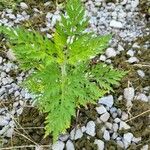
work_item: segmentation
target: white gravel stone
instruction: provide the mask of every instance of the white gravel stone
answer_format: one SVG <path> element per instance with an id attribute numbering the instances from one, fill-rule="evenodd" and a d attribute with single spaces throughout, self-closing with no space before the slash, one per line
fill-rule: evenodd
<path id="1" fill-rule="evenodd" d="M 135 57 L 130 57 L 127 61 L 127 62 L 132 63 L 139 62 L 139 60 Z"/>
<path id="2" fill-rule="evenodd" d="M 108 130 L 105 130 L 104 133 L 103 137 L 106 141 L 110 140 L 110 135 Z"/>
<path id="3" fill-rule="evenodd" d="M 101 106 L 97 107 L 96 108 L 97 113 L 100 114 L 102 114 L 108 111 L 106 109 L 102 104 Z"/>
<path id="4" fill-rule="evenodd" d="M 107 122 L 110 117 L 110 114 L 107 112 L 103 114 L 100 116 L 101 121 L 106 122 Z"/>
<path id="5" fill-rule="evenodd" d="M 121 121 L 120 118 L 115 118 L 114 121 L 115 123 L 119 123 Z"/>
<path id="6" fill-rule="evenodd" d="M 114 102 L 113 96 L 111 95 L 108 96 L 100 98 L 100 99 L 98 103 L 105 105 L 109 107 L 113 107 L 112 106 Z"/>
<path id="7" fill-rule="evenodd" d="M 113 49 L 115 48 L 107 48 L 106 52 L 105 52 L 108 58 L 115 57 L 117 54 L 115 50 Z"/>
<path id="8" fill-rule="evenodd" d="M 150 150 L 148 148 L 150 147 L 148 145 L 144 145 L 140 150 Z"/>
<path id="9" fill-rule="evenodd" d="M 104 142 L 102 140 L 96 139 L 95 138 L 94 144 L 96 144 L 98 149 L 96 150 L 104 150 Z"/>
<path id="10" fill-rule="evenodd" d="M 83 135 L 82 131 L 80 130 L 82 129 L 73 129 L 70 134 L 71 138 L 70 136 L 71 140 L 76 140 L 82 137 Z"/>
<path id="11" fill-rule="evenodd" d="M 142 93 L 138 94 L 139 95 L 135 98 L 138 100 L 140 100 L 144 102 L 148 102 L 149 101 L 147 96 L 145 94 Z"/>
<path id="12" fill-rule="evenodd" d="M 131 49 L 127 51 L 127 55 L 131 56 L 132 58 L 134 55 L 134 51 Z"/>
<path id="13" fill-rule="evenodd" d="M 125 134 L 124 133 L 123 138 L 126 142 L 131 143 L 131 142 L 133 138 L 133 134 L 129 132 Z"/>
<path id="14" fill-rule="evenodd" d="M 3 60 L 2 56 L 1 58 L 0 56 L 0 64 L 2 64 Z"/>
<path id="15" fill-rule="evenodd" d="M 28 9 L 28 7 L 26 3 L 22 2 L 21 1 L 20 6 L 22 9 Z"/>
<path id="16" fill-rule="evenodd" d="M 102 61 L 106 61 L 106 56 L 105 55 L 101 55 L 99 59 Z"/>
<path id="17" fill-rule="evenodd" d="M 108 122 L 106 122 L 105 125 L 107 129 L 111 130 L 112 128 L 112 123 Z"/>
<path id="18" fill-rule="evenodd" d="M 117 143 L 121 148 L 124 148 L 124 145 L 122 141 L 118 140 Z"/>
<path id="19" fill-rule="evenodd" d="M 146 77 L 145 76 L 145 74 L 143 70 L 137 70 L 138 75 L 142 78 Z"/>
<path id="20" fill-rule="evenodd" d="M 116 132 L 115 131 L 112 135 L 112 139 L 116 139 L 118 137 L 118 133 Z"/>
<path id="21" fill-rule="evenodd" d="M 0 126 L 4 126 L 8 124 L 8 120 L 7 120 L 6 116 L 0 116 Z"/>
<path id="22" fill-rule="evenodd" d="M 117 123 L 113 123 L 113 124 L 112 128 L 114 132 L 118 132 L 117 131 L 119 127 Z"/>
<path id="23" fill-rule="evenodd" d="M 123 111 L 122 114 L 121 119 L 123 120 L 127 120 L 128 118 L 128 114 L 127 113 Z"/>
<path id="24" fill-rule="evenodd" d="M 135 93 L 135 92 L 134 88 L 130 87 L 129 88 L 125 88 L 124 91 L 124 98 L 128 101 L 132 101 L 134 97 Z"/>
<path id="25" fill-rule="evenodd" d="M 66 144 L 66 150 L 75 150 L 75 148 L 73 142 L 70 140 L 68 140 Z"/>
<path id="26" fill-rule="evenodd" d="M 118 51 L 124 51 L 124 47 L 123 49 L 122 45 L 118 45 Z"/>
<path id="27" fill-rule="evenodd" d="M 132 140 L 134 143 L 137 143 L 141 141 L 143 139 L 141 137 L 135 138 L 137 137 L 133 137 Z"/>
<path id="28" fill-rule="evenodd" d="M 126 130 L 131 128 L 126 122 L 122 121 L 120 123 L 119 130 L 125 129 Z"/>
<path id="29" fill-rule="evenodd" d="M 63 141 L 64 142 L 68 140 L 69 136 L 69 134 L 64 134 L 59 136 L 59 140 Z"/>
<path id="30" fill-rule="evenodd" d="M 1 88 L 0 89 L 0 96 L 2 96 L 6 91 L 7 90 L 3 87 Z"/>
<path id="31" fill-rule="evenodd" d="M 117 28 L 123 28 L 123 24 L 121 22 L 114 20 L 113 19 L 110 23 L 110 27 Z"/>
<path id="32" fill-rule="evenodd" d="M 139 5 L 139 0 L 133 0 L 135 1 L 131 1 L 131 5 L 134 9 L 135 8 Z"/>
<path id="33" fill-rule="evenodd" d="M 94 121 L 89 121 L 86 126 L 86 133 L 91 136 L 95 136 L 96 132 L 95 134 L 95 125 Z"/>
<path id="34" fill-rule="evenodd" d="M 11 49 L 9 49 L 6 54 L 8 59 L 12 61 L 15 61 L 16 59 L 15 55 L 14 54 Z"/>
<path id="35" fill-rule="evenodd" d="M 65 146 L 64 142 L 60 141 L 58 141 L 52 145 L 52 150 L 63 150 Z"/>
<path id="36" fill-rule="evenodd" d="M 7 137 L 11 138 L 13 134 L 14 130 L 14 128 L 10 128 L 7 130 L 6 137 Z"/>

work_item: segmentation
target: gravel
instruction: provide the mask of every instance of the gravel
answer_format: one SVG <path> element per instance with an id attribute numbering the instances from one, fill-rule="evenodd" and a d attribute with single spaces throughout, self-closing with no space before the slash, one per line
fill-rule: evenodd
<path id="1" fill-rule="evenodd" d="M 109 107 L 113 107 L 112 106 L 114 102 L 113 96 L 111 95 L 104 97 L 100 98 L 100 99 L 98 103 L 102 104 Z"/>
<path id="2" fill-rule="evenodd" d="M 71 140 L 68 140 L 66 144 L 66 150 L 75 150 L 75 149 L 74 145 Z"/>
<path id="3" fill-rule="evenodd" d="M 106 113 L 107 112 L 106 108 L 102 105 L 98 107 L 96 107 L 96 109 L 97 113 L 101 115 L 102 114 Z"/>
<path id="4" fill-rule="evenodd" d="M 100 116 L 100 120 L 104 122 L 107 122 L 110 116 L 111 115 L 107 112 L 105 113 Z"/>
<path id="5" fill-rule="evenodd" d="M 117 54 L 114 48 L 107 48 L 106 52 L 104 53 L 106 54 L 108 58 L 113 57 L 115 57 Z"/>
<path id="6" fill-rule="evenodd" d="M 86 133 L 91 136 L 95 136 L 96 132 L 95 134 L 95 125 L 94 121 L 89 121 L 86 126 Z"/>
<path id="7" fill-rule="evenodd" d="M 133 87 L 128 87 L 130 88 L 125 88 L 124 91 L 124 98 L 128 101 L 132 101 L 135 95 L 135 91 Z"/>
<path id="8" fill-rule="evenodd" d="M 83 135 L 83 134 L 81 129 L 73 129 L 70 134 L 70 136 L 71 140 L 75 140 L 80 139 Z"/>
<path id="9" fill-rule="evenodd" d="M 60 141 L 57 141 L 54 145 L 53 143 L 52 150 L 63 150 L 65 146 L 64 142 Z"/>
<path id="10" fill-rule="evenodd" d="M 108 130 L 105 130 L 104 133 L 103 138 L 107 141 L 111 140 L 110 139 L 110 134 Z"/>
<path id="11" fill-rule="evenodd" d="M 96 144 L 98 149 L 96 150 L 104 150 L 104 142 L 102 140 L 96 139 L 95 138 L 94 144 Z"/>

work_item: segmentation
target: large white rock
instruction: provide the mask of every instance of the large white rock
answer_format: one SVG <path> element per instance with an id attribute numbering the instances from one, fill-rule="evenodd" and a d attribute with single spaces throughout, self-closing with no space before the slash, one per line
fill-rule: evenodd
<path id="1" fill-rule="evenodd" d="M 123 138 L 126 142 L 131 143 L 131 142 L 133 138 L 133 134 L 129 132 L 125 134 L 124 133 Z"/>
<path id="2" fill-rule="evenodd" d="M 132 101 L 134 97 L 135 93 L 135 92 L 134 88 L 130 87 L 129 88 L 125 88 L 124 91 L 124 98 L 128 101 Z"/>
<path id="3" fill-rule="evenodd" d="M 115 57 L 117 54 L 115 50 L 113 49 L 115 48 L 107 48 L 106 52 L 105 52 L 108 58 L 113 57 Z"/>
<path id="4" fill-rule="evenodd" d="M 109 107 L 113 107 L 112 106 L 114 102 L 113 96 L 111 95 L 108 96 L 100 98 L 100 99 L 98 103 L 105 105 Z"/>
<path id="5" fill-rule="evenodd" d="M 2 56 L 1 58 L 0 56 L 0 64 L 2 64 L 3 60 Z"/>
<path id="6" fill-rule="evenodd" d="M 150 150 L 148 148 L 150 147 L 148 145 L 144 145 L 140 150 Z"/>
<path id="7" fill-rule="evenodd" d="M 108 111 L 106 109 L 102 104 L 101 106 L 97 107 L 96 108 L 97 113 L 100 114 L 102 114 Z"/>
<path id="8" fill-rule="evenodd" d="M 91 136 L 95 136 L 96 132 L 95 134 L 95 125 L 94 121 L 89 121 L 86 126 L 86 133 L 90 135 Z"/>
<path id="9" fill-rule="evenodd" d="M 126 130 L 131 128 L 126 122 L 122 121 L 120 123 L 119 130 L 125 129 Z"/>
<path id="10" fill-rule="evenodd" d="M 123 24 L 121 22 L 114 20 L 113 19 L 110 23 L 110 27 L 117 28 L 123 28 Z"/>
<path id="11" fill-rule="evenodd" d="M 9 49 L 6 54 L 7 58 L 12 61 L 15 61 L 16 59 L 15 55 L 11 49 Z"/>
<path id="12" fill-rule="evenodd" d="M 142 93 L 138 94 L 139 95 L 135 98 L 138 100 L 140 100 L 144 102 L 148 102 L 149 101 L 147 96 L 145 94 Z"/>
<path id="13" fill-rule="evenodd" d="M 20 6 L 22 9 L 28 9 L 28 7 L 26 3 L 22 2 L 21 1 Z"/>
<path id="14" fill-rule="evenodd" d="M 105 113 L 100 116 L 100 120 L 104 122 L 107 122 L 110 117 L 110 114 L 107 112 Z"/>
<path id="15" fill-rule="evenodd" d="M 110 140 L 110 134 L 108 130 L 105 130 L 104 133 L 103 137 L 106 141 Z"/>
<path id="16" fill-rule="evenodd" d="M 52 145 L 52 150 L 63 150 L 65 146 L 64 142 L 60 141 L 58 141 Z"/>
<path id="17" fill-rule="evenodd" d="M 82 131 L 79 127 L 79 129 L 73 129 L 70 134 L 71 138 L 70 136 L 71 140 L 76 140 L 82 137 L 83 135 Z"/>
<path id="18" fill-rule="evenodd" d="M 0 116 L 0 126 L 4 126 L 8 124 L 8 122 L 7 117 L 3 116 Z"/>
<path id="19" fill-rule="evenodd" d="M 137 70 L 138 75 L 142 78 L 146 77 L 145 76 L 145 74 L 143 70 Z"/>
<path id="20" fill-rule="evenodd" d="M 139 60 L 135 57 L 130 57 L 127 61 L 127 62 L 132 63 L 139 62 Z"/>
<path id="21" fill-rule="evenodd" d="M 68 140 L 66 144 L 66 150 L 75 150 L 75 149 L 74 145 L 71 140 Z"/>
<path id="22" fill-rule="evenodd" d="M 104 142 L 102 140 L 96 139 L 95 138 L 94 144 L 96 144 L 98 149 L 96 150 L 104 150 Z"/>

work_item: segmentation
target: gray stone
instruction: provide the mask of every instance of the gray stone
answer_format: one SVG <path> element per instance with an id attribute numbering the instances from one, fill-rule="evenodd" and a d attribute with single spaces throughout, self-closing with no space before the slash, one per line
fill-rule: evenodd
<path id="1" fill-rule="evenodd" d="M 101 121 L 106 122 L 107 122 L 110 117 L 110 114 L 107 112 L 103 114 L 100 116 Z"/>
<path id="2" fill-rule="evenodd" d="M 143 70 L 137 70 L 138 75 L 142 78 L 146 77 L 145 76 L 145 74 Z"/>
<path id="3" fill-rule="evenodd" d="M 8 59 L 12 61 L 15 61 L 16 59 L 16 58 L 12 50 L 10 49 L 9 49 L 6 54 Z"/>
<path id="4" fill-rule="evenodd" d="M 71 138 L 70 136 L 71 140 L 76 140 L 82 137 L 83 135 L 82 131 L 80 130 L 82 129 L 73 129 L 70 134 Z"/>
<path id="5" fill-rule="evenodd" d="M 64 134 L 59 136 L 59 140 L 63 141 L 64 142 L 68 140 L 69 136 L 69 134 Z"/>
<path id="6" fill-rule="evenodd" d="M 113 97 L 114 96 L 110 95 L 105 97 L 100 98 L 99 103 L 105 105 L 109 107 L 113 107 L 112 106 L 114 102 Z"/>
<path id="7" fill-rule="evenodd" d="M 149 150 L 149 148 L 148 144 L 146 145 L 145 145 L 139 150 Z"/>
<path id="8" fill-rule="evenodd" d="M 96 112 L 97 110 L 98 114 L 102 114 L 106 112 L 107 112 L 106 108 L 102 105 L 98 107 L 96 107 Z"/>
<path id="9" fill-rule="evenodd" d="M 65 146 L 64 142 L 60 141 L 58 141 L 52 145 L 52 150 L 63 150 Z"/>
<path id="10" fill-rule="evenodd" d="M 105 52 L 108 58 L 115 57 L 117 54 L 115 50 L 113 49 L 115 48 L 107 48 L 106 52 Z"/>
<path id="11" fill-rule="evenodd" d="M 105 130 L 104 133 L 103 137 L 106 141 L 110 140 L 110 135 L 108 130 Z"/>
<path id="12" fill-rule="evenodd" d="M 6 91 L 7 90 L 3 87 L 1 88 L 0 89 L 0 96 L 2 96 Z"/>
<path id="13" fill-rule="evenodd" d="M 105 55 L 101 55 L 99 59 L 102 61 L 106 61 L 106 56 Z"/>
<path id="14" fill-rule="evenodd" d="M 140 100 L 144 102 L 148 102 L 149 101 L 147 96 L 145 94 L 142 93 L 138 94 L 139 95 L 135 98 L 138 100 Z"/>
<path id="15" fill-rule="evenodd" d="M 132 58 L 134 55 L 134 51 L 131 49 L 127 51 L 127 55 L 131 56 Z"/>
<path id="16" fill-rule="evenodd" d="M 131 142 L 133 138 L 133 134 L 129 132 L 125 134 L 124 133 L 123 138 L 126 142 L 131 143 Z"/>
<path id="17" fill-rule="evenodd" d="M 122 114 L 121 119 L 123 120 L 127 120 L 128 118 L 128 114 L 127 113 L 123 111 Z"/>
<path id="18" fill-rule="evenodd" d="M 106 122 L 105 125 L 107 129 L 111 130 L 112 128 L 112 123 L 108 122 Z"/>
<path id="19" fill-rule="evenodd" d="M 66 144 L 66 150 L 75 150 L 75 149 L 74 145 L 71 140 L 68 140 Z"/>
<path id="20" fill-rule="evenodd" d="M 114 132 L 118 132 L 117 131 L 119 127 L 117 123 L 113 123 L 113 126 L 112 127 Z"/>
<path id="21" fill-rule="evenodd" d="M 135 93 L 135 92 L 134 88 L 130 87 L 129 88 L 125 88 L 124 91 L 124 98 L 128 101 L 132 101 L 134 97 Z"/>
<path id="22" fill-rule="evenodd" d="M 118 140 L 117 143 L 121 148 L 124 148 L 124 145 L 122 141 Z"/>
<path id="23" fill-rule="evenodd" d="M 125 129 L 126 130 L 127 130 L 131 128 L 126 122 L 122 121 L 120 123 L 119 130 Z"/>
<path id="24" fill-rule="evenodd" d="M 120 118 L 115 118 L 114 121 L 115 123 L 119 123 L 121 121 Z"/>
<path id="25" fill-rule="evenodd" d="M 135 57 L 130 57 L 127 61 L 127 62 L 132 63 L 139 62 L 139 60 Z"/>
<path id="26" fill-rule="evenodd" d="M 7 120 L 6 116 L 0 116 L 0 126 L 6 126 L 8 124 L 8 120 Z"/>
<path id="27" fill-rule="evenodd" d="M 22 9 L 28 9 L 28 7 L 26 3 L 22 2 L 21 1 L 20 6 Z"/>
<path id="28" fill-rule="evenodd" d="M 133 137 L 132 140 L 134 143 L 137 143 L 141 141 L 143 139 L 141 137 L 135 138 L 137 137 Z"/>
<path id="29" fill-rule="evenodd" d="M 96 144 L 98 149 L 96 150 L 104 150 L 104 142 L 102 140 L 96 139 L 95 138 L 94 144 Z"/>
<path id="30" fill-rule="evenodd" d="M 86 133 L 90 135 L 91 136 L 95 136 L 96 132 L 95 134 L 95 125 L 94 121 L 89 121 L 86 126 Z"/>
<path id="31" fill-rule="evenodd" d="M 123 24 L 121 22 L 114 20 L 113 19 L 110 23 L 110 27 L 117 28 L 123 28 Z"/>
<path id="32" fill-rule="evenodd" d="M 3 60 L 2 56 L 1 58 L 0 56 L 0 64 L 2 64 Z"/>

